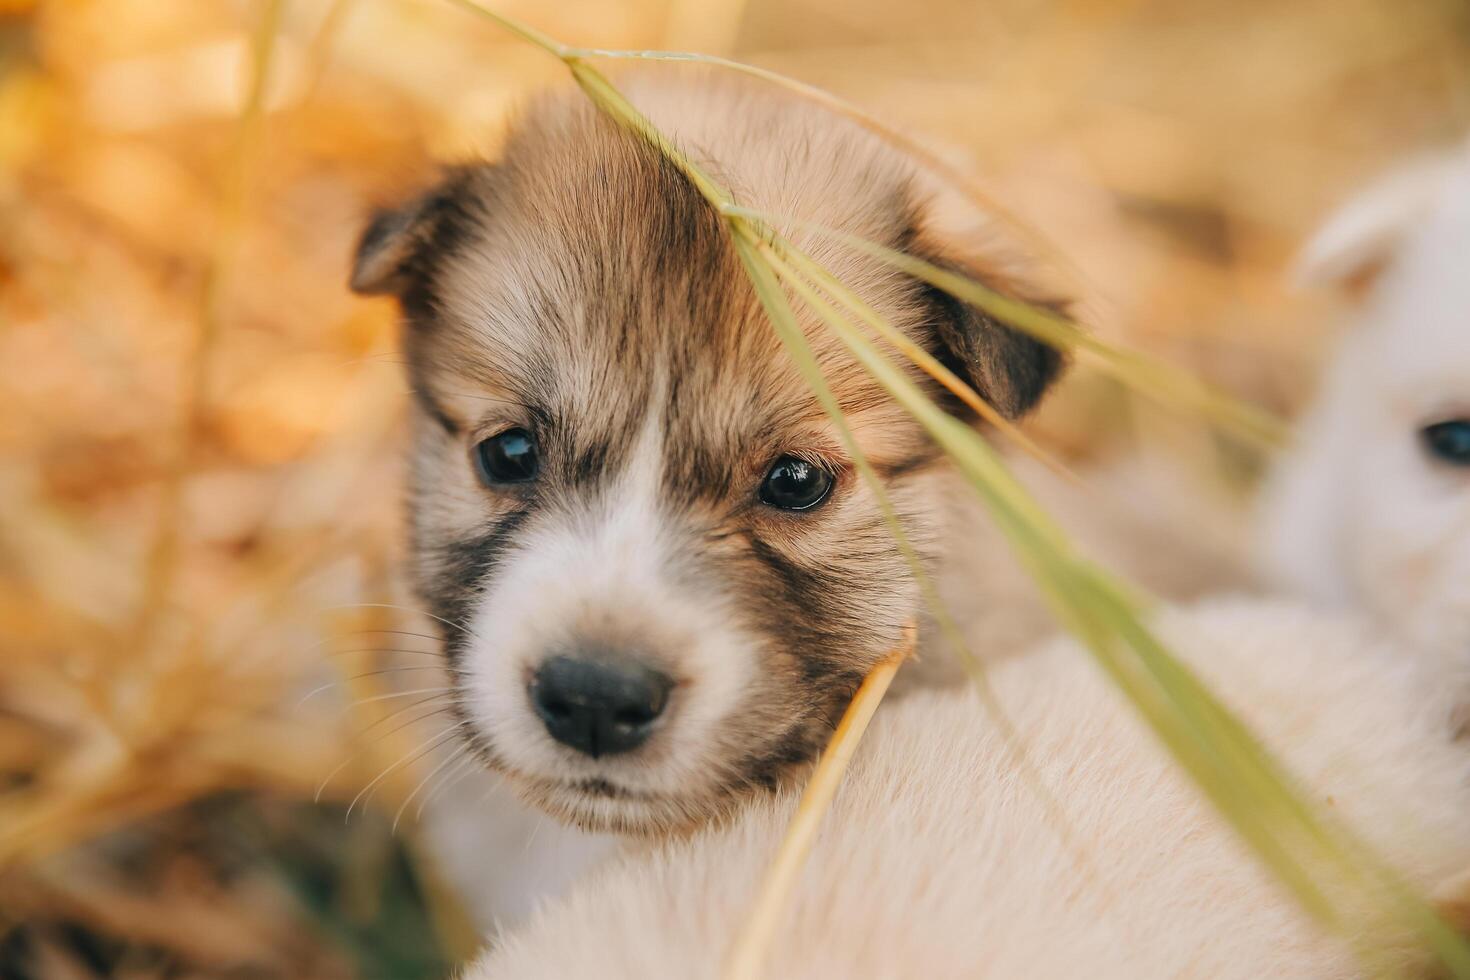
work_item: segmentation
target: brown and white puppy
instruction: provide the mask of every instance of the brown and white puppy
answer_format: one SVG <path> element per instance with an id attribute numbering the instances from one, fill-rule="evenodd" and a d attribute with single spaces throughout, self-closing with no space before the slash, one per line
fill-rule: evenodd
<path id="1" fill-rule="evenodd" d="M 458 167 L 418 200 L 378 216 L 361 241 L 352 283 L 359 292 L 395 294 L 407 318 L 405 343 L 415 395 L 411 530 L 418 592 L 443 622 L 461 727 L 482 758 L 536 805 L 584 827 L 646 833 L 686 827 L 722 812 L 750 790 L 776 787 L 818 752 L 863 675 L 893 647 L 921 604 L 910 571 L 829 423 L 770 328 L 713 207 L 654 149 L 571 93 L 538 101 L 513 129 L 499 160 Z M 994 280 L 982 260 L 945 250 L 932 229 L 931 205 L 908 161 L 856 125 L 768 90 L 705 81 L 673 90 L 635 76 L 624 89 L 664 132 L 746 204 L 856 234 Z M 1060 368 L 1056 353 L 988 317 L 846 248 L 791 227 L 784 231 L 1013 418 L 1031 408 Z M 944 529 L 944 464 L 927 437 L 812 318 L 802 325 L 867 455 L 913 537 L 937 566 Z"/>

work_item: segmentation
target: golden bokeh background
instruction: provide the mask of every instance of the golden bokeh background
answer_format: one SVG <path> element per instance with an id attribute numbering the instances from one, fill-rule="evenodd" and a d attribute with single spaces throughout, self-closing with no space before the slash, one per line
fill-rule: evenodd
<path id="1" fill-rule="evenodd" d="M 440 161 L 492 150 L 508 115 L 535 88 L 566 82 L 557 61 L 447 0 L 0 0 L 0 978 L 436 976 L 473 941 L 457 903 L 418 844 L 412 819 L 391 833 L 387 820 L 420 781 L 412 765 L 388 774 L 363 817 L 343 821 L 346 803 L 417 743 L 413 730 L 384 725 L 397 679 L 373 672 L 386 629 L 419 630 L 396 583 L 403 397 L 390 305 L 353 298 L 344 287 L 352 241 L 367 211 L 410 191 Z M 507 0 L 493 5 L 569 43 L 594 47 L 695 49 L 745 60 L 832 90 L 937 150 L 1072 262 L 1087 326 L 1162 355 L 1285 413 L 1300 403 L 1331 330 L 1332 298 L 1292 291 L 1287 274 L 1293 252 L 1331 206 L 1379 170 L 1470 130 L 1470 8 L 1458 0 L 921 0 L 900 4 L 867 0 Z M 1150 425 L 1093 378 L 1079 377 L 1039 424 L 1062 453 L 1082 457 Z M 689 67 L 663 66 L 672 85 Z"/>

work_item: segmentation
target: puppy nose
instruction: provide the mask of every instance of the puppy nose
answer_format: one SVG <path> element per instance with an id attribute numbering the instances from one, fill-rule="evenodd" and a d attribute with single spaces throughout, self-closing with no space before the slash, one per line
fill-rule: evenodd
<path id="1" fill-rule="evenodd" d="M 673 680 L 660 672 L 640 664 L 617 664 L 559 656 L 548 659 L 537 671 L 529 686 L 532 703 L 550 735 L 558 741 L 594 758 L 630 751 L 645 742 L 667 702 Z"/>

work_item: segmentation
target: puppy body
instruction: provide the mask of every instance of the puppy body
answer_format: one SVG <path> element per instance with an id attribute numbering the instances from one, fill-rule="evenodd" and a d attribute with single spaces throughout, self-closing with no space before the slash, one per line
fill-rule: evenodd
<path id="1" fill-rule="evenodd" d="M 1005 461 L 1012 473 L 1039 506 L 1062 528 L 1078 551 L 1127 578 L 1149 594 L 1176 602 L 1249 587 L 1248 557 L 1221 531 L 1243 521 L 1224 506 L 1200 501 L 1198 490 L 1179 472 L 1146 465 L 1140 456 L 1116 459 L 1080 468 L 1078 482 L 1064 478 L 1037 460 L 1017 453 Z M 960 627 L 970 652 L 988 664 L 1026 653 L 1057 632 L 1056 618 L 971 486 L 956 474 L 947 474 L 936 483 L 945 512 L 946 537 L 938 545 L 946 574 L 936 582 L 945 608 Z M 961 667 L 926 616 L 924 623 L 925 655 L 906 666 L 895 681 L 899 694 L 918 687 L 967 682 Z"/>
<path id="2" fill-rule="evenodd" d="M 879 715 L 829 813 L 773 949 L 769 975 L 782 977 L 1263 976 L 1355 976 L 1360 965 L 1345 945 L 1321 933 L 1255 861 L 1074 643 L 1060 641 L 991 671 L 995 689 L 1075 835 L 1077 851 L 1067 849 L 982 706 L 966 691 L 916 693 Z M 1288 602 L 1234 600 L 1169 611 L 1156 623 L 1162 636 L 1284 760 L 1314 803 L 1356 829 L 1413 885 L 1424 889 L 1460 871 L 1470 859 L 1463 818 L 1470 804 L 1470 745 L 1449 738 L 1450 698 L 1437 677 L 1362 619 L 1322 614 Z M 495 949 L 466 977 L 713 977 L 795 805 L 789 795 L 754 802 L 737 823 L 619 860 Z M 1413 962 L 1400 934 L 1364 919 L 1351 924 L 1365 942 Z"/>

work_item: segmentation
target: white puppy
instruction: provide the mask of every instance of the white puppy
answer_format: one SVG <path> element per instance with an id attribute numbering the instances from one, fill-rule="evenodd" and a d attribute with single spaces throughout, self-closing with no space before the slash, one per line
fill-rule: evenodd
<path id="1" fill-rule="evenodd" d="M 1301 447 L 1278 471 L 1263 496 L 1262 547 L 1268 573 L 1277 585 L 1331 605 L 1372 610 L 1416 648 L 1434 651 L 1456 662 L 1470 661 L 1470 146 L 1395 174 L 1355 200 L 1326 225 L 1306 254 L 1304 276 L 1315 281 L 1349 282 L 1358 286 L 1359 310 L 1301 428 Z"/>

